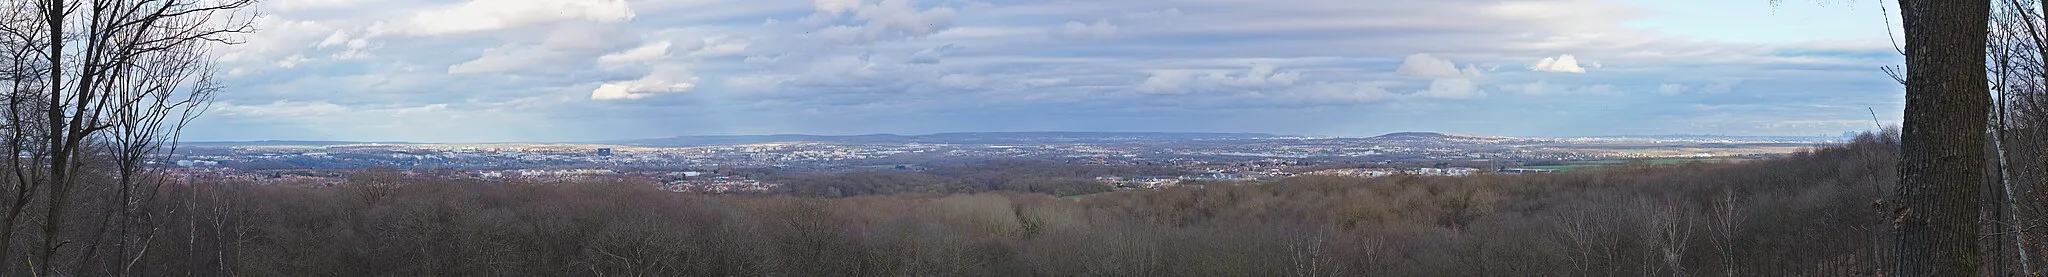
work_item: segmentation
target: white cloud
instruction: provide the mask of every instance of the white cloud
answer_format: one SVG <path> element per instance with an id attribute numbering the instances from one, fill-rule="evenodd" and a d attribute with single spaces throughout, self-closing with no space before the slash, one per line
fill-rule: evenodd
<path id="1" fill-rule="evenodd" d="M 851 10 L 862 5 L 862 0 L 814 0 L 813 2 L 816 10 L 820 13 L 831 14 L 837 15 L 836 14 Z"/>
<path id="2" fill-rule="evenodd" d="M 610 66 L 652 61 L 663 58 L 668 55 L 671 43 L 665 40 L 651 43 L 638 47 L 601 56 L 598 60 L 601 65 Z"/>
<path id="3" fill-rule="evenodd" d="M 1184 93 L 1188 84 L 1191 79 L 1188 73 L 1176 71 L 1167 71 L 1163 72 L 1155 72 L 1138 86 L 1138 91 L 1148 93 Z"/>
<path id="4" fill-rule="evenodd" d="M 701 40 L 687 55 L 693 57 L 715 57 L 734 56 L 744 54 L 752 44 L 748 41 L 744 39 L 724 37 L 714 37 Z"/>
<path id="5" fill-rule="evenodd" d="M 1735 101 L 1796 99 L 1837 86 L 1868 84 L 1867 76 L 1811 69 L 1858 68 L 1897 63 L 1890 56 L 1832 54 L 1888 51 L 1890 45 L 1816 52 L 1784 44 L 1707 42 L 1661 31 L 1626 27 L 1632 4 L 1581 0 L 1500 2 L 1426 1 L 1393 5 L 1360 5 L 1345 1 L 1297 1 L 1283 5 L 1241 0 L 1070 1 L 824 0 L 799 1 L 688 0 L 684 1 L 610 0 L 278 0 L 269 4 L 303 7 L 266 15 L 246 44 L 222 47 L 222 65 L 237 92 L 223 99 L 243 103 L 267 103 L 281 99 L 314 104 L 326 98 L 356 110 L 361 103 L 395 103 L 446 114 L 477 113 L 473 103 L 548 102 L 525 111 L 543 118 L 602 117 L 632 124 L 701 110 L 689 105 L 749 105 L 747 111 L 691 117 L 740 119 L 745 126 L 799 125 L 756 116 L 814 109 L 830 113 L 865 109 L 878 117 L 950 117 L 961 111 L 996 113 L 1059 105 L 1087 115 L 1119 116 L 1131 109 L 1071 103 L 1117 103 L 1121 106 L 1233 105 L 1254 114 L 1292 105 L 1356 105 L 1386 103 L 1437 112 L 1464 111 L 1492 116 L 1579 105 L 1614 108 L 1583 112 L 1668 108 L 1670 103 L 1619 103 L 1597 97 L 1599 91 L 1666 93 L 1668 84 L 1705 97 L 1735 89 L 1756 90 Z M 1496 98 L 1489 94 L 1575 96 L 1534 106 L 1513 98 L 1434 106 L 1425 102 Z M 1503 68 L 1527 67 L 1536 72 L 1609 73 L 1541 81 L 1542 75 Z M 688 100 L 622 104 L 582 100 L 654 100 L 681 91 Z M 1336 111 L 1384 110 L 1342 107 L 1298 112 L 1326 118 Z M 1201 118 L 1204 114 L 1155 107 L 1156 115 Z M 1616 64 L 1629 72 L 1610 72 L 1576 54 Z M 1420 121 L 1391 114 L 1372 114 L 1386 121 Z M 1893 103 L 1859 98 L 1856 105 Z M 1756 80 L 1750 87 L 1729 80 L 1738 79 Z M 1396 69 L 1387 58 L 1405 57 Z M 933 132 L 959 127 L 934 125 Z"/>
<path id="6" fill-rule="evenodd" d="M 1481 90 L 1469 79 L 1457 78 L 1447 78 L 1445 79 L 1437 79 L 1431 82 L 1429 89 L 1416 93 L 1414 97 L 1442 99 L 1469 100 L 1486 98 L 1487 94 Z"/>
<path id="7" fill-rule="evenodd" d="M 611 82 L 602 84 L 591 93 L 590 100 L 630 100 L 641 99 L 661 94 L 680 93 L 688 92 L 695 89 L 699 78 L 681 70 L 670 68 L 660 68 L 639 79 L 627 81 Z"/>
<path id="8" fill-rule="evenodd" d="M 1054 29 L 1052 33 L 1056 37 L 1072 39 L 1104 39 L 1112 37 L 1116 35 L 1118 30 L 1118 26 L 1109 22 L 1105 19 L 1099 19 L 1093 23 L 1086 23 L 1075 21 L 1070 21 Z"/>
<path id="9" fill-rule="evenodd" d="M 332 46 L 344 45 L 350 41 L 350 36 L 347 30 L 337 30 L 317 44 L 316 49 L 325 49 Z"/>
<path id="10" fill-rule="evenodd" d="M 957 16 L 957 12 L 950 7 L 936 7 L 924 10 L 918 10 L 910 0 L 883 0 L 874 5 L 864 5 L 855 10 L 855 17 L 867 22 L 872 32 L 881 32 L 896 31 L 912 37 L 920 37 L 950 27 L 952 22 Z"/>
<path id="11" fill-rule="evenodd" d="M 553 50 L 580 53 L 601 53 L 634 46 L 641 42 L 640 35 L 622 25 L 605 23 L 572 23 L 555 25 L 540 44 L 543 47 Z"/>
<path id="12" fill-rule="evenodd" d="M 287 57 L 277 62 L 277 66 L 283 68 L 289 69 L 294 68 L 298 65 L 312 60 L 302 55 L 292 55 L 294 56 Z"/>
<path id="13" fill-rule="evenodd" d="M 263 28 L 262 32 L 245 37 L 247 43 L 226 46 L 219 52 L 221 61 L 227 63 L 244 62 L 262 64 L 267 68 L 269 63 L 283 57 L 302 54 L 311 48 L 317 49 L 318 45 L 329 38 L 341 28 L 338 23 L 273 17 L 263 17 L 256 20 L 255 24 Z"/>
<path id="14" fill-rule="evenodd" d="M 1546 57 L 1531 65 L 1529 69 L 1534 71 L 1543 72 L 1570 73 L 1584 73 L 1587 71 L 1578 64 L 1578 60 L 1572 55 L 1567 54 L 1556 57 Z"/>
<path id="15" fill-rule="evenodd" d="M 369 42 L 364 39 L 358 38 L 347 41 L 343 50 L 333 53 L 331 57 L 338 60 L 348 60 L 364 58 L 370 56 Z"/>
<path id="16" fill-rule="evenodd" d="M 524 26 L 569 21 L 621 22 L 632 19 L 635 15 L 633 10 L 625 0 L 472 0 L 461 4 L 415 14 L 406 20 L 380 23 L 372 26 L 373 33 L 391 33 L 417 35 L 432 35 L 493 30 Z"/>
<path id="17" fill-rule="evenodd" d="M 1456 78 L 1475 77 L 1481 75 L 1478 69 L 1469 65 L 1462 71 L 1456 64 L 1448 59 L 1435 57 L 1426 53 L 1408 55 L 1396 71 L 1400 76 L 1430 78 Z"/>
<path id="18" fill-rule="evenodd" d="M 542 47 L 519 45 L 502 45 L 502 46 L 485 49 L 481 56 L 475 59 L 448 67 L 446 72 L 452 74 L 507 72 L 541 68 L 553 66 L 562 66 L 559 53 Z"/>
<path id="19" fill-rule="evenodd" d="M 242 105 L 231 102 L 222 103 L 214 108 L 220 114 L 224 116 L 235 117 L 262 118 L 287 117 L 314 117 L 330 115 L 347 112 L 349 108 L 328 102 L 304 102 L 280 100 L 269 103 L 257 105 Z"/>
<path id="20" fill-rule="evenodd" d="M 329 9 L 345 7 L 362 4 L 363 0 L 287 0 L 283 1 L 265 1 L 265 8 L 271 9 L 277 11 L 304 11 Z"/>
<path id="21" fill-rule="evenodd" d="M 834 43 L 866 43 L 893 37 L 921 38 L 950 28 L 959 15 L 957 10 L 943 6 L 920 9 L 912 0 L 883 0 L 871 4 L 864 1 L 821 0 L 813 2 L 816 13 L 798 22 L 802 24 L 831 24 L 815 31 L 818 36 Z"/>
<path id="22" fill-rule="evenodd" d="M 1299 72 L 1283 71 L 1272 65 L 1256 65 L 1242 73 L 1232 74 L 1221 71 L 1211 71 L 1196 77 L 1197 72 L 1185 71 L 1159 71 L 1154 73 L 1138 86 L 1138 91 L 1148 93 L 1172 94 L 1194 92 L 1208 92 L 1212 91 L 1268 89 L 1292 86 L 1303 77 Z"/>
<path id="23" fill-rule="evenodd" d="M 940 46 L 921 50 L 913 54 L 908 60 L 909 63 L 920 64 L 935 64 L 940 62 L 947 53 L 962 48 L 954 44 L 947 44 Z"/>

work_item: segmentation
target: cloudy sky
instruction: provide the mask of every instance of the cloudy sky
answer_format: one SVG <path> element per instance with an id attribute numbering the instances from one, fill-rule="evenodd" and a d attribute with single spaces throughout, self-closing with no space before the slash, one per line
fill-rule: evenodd
<path id="1" fill-rule="evenodd" d="M 1876 69 L 1902 62 L 1889 41 L 1880 2 L 1725 0 L 711 0 L 266 0 L 259 32 L 217 51 L 229 90 L 188 133 L 188 140 L 394 140 L 430 142 L 579 141 L 713 134 L 908 134 L 966 131 L 1190 131 L 1365 136 L 1401 130 L 1524 136 L 1651 134 L 1820 135 L 1872 128 L 1869 106 L 1887 123 L 1899 119 L 1903 89 Z"/>

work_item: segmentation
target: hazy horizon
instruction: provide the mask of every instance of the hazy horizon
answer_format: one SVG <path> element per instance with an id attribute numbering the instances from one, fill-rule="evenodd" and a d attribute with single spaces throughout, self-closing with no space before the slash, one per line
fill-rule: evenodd
<path id="1" fill-rule="evenodd" d="M 225 90 L 208 114 L 186 129 L 187 141 L 312 140 L 383 141 L 590 141 L 718 134 L 913 134 L 972 131 L 1180 131 L 1365 136 L 1410 130 L 1512 136 L 1585 136 L 1631 134 L 1699 134 L 1807 136 L 1871 129 L 1871 107 L 1886 125 L 1901 117 L 1904 90 L 1876 68 L 1900 63 L 1873 3 L 1752 3 L 1634 0 L 1444 1 L 1377 4 L 1352 1 L 1139 1 L 1090 2 L 986 1 L 529 1 L 298 0 L 269 2 L 246 43 L 217 49 Z"/>
<path id="2" fill-rule="evenodd" d="M 860 133 L 838 134 L 777 133 L 763 134 L 702 134 L 595 140 L 567 140 L 561 141 L 527 140 L 473 141 L 418 141 L 396 140 L 332 140 L 310 139 L 265 139 L 243 140 L 186 140 L 181 143 L 226 143 L 249 142 L 340 142 L 363 143 L 411 143 L 434 144 L 484 144 L 507 143 L 587 143 L 598 144 L 674 138 L 705 137 L 756 137 L 779 136 L 809 136 L 842 137 L 877 135 L 906 136 L 922 136 L 946 134 L 979 133 L 1004 134 L 1055 133 L 1093 133 L 1116 134 L 1158 133 L 1169 134 L 1229 134 L 1268 135 L 1280 137 L 1321 137 L 1344 138 L 1366 138 L 1399 133 L 1435 133 L 1451 135 L 1532 138 L 1583 138 L 1606 137 L 1669 136 L 1675 137 L 1686 136 L 1731 137 L 1737 138 L 1744 137 L 1844 137 L 1858 131 L 1845 131 L 1845 133 L 1797 135 L 1738 135 L 1705 133 L 1695 134 L 1676 133 L 1668 134 L 1616 134 L 1569 136 L 1516 136 L 1491 134 L 1424 131 L 1399 131 L 1375 134 L 1359 135 L 1292 134 L 1278 133 L 1238 132 L 1185 132 L 1163 131 L 1051 131 L 1042 130 L 1036 131 L 949 132 L 923 133 Z"/>

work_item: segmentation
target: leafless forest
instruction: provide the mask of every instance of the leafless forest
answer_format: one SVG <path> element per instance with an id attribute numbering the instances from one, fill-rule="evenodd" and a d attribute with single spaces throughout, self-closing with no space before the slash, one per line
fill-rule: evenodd
<path id="1" fill-rule="evenodd" d="M 338 188 L 202 183 L 169 185 L 135 215 L 149 224 L 132 261 L 113 260 L 112 248 L 70 248 L 54 260 L 77 275 L 102 275 L 118 271 L 205 275 L 291 275 L 312 272 L 336 275 L 986 275 L 1314 276 L 1805 275 L 1868 275 L 1878 268 L 1886 231 L 1871 207 L 1895 172 L 1895 141 L 1883 135 L 1868 135 L 1850 144 L 1820 148 L 1784 159 L 1736 164 L 1641 165 L 1568 173 L 1513 176 L 1344 178 L 1307 176 L 1268 184 L 1119 192 L 1070 200 L 1034 193 L 907 194 L 825 198 L 790 196 L 726 196 L 666 193 L 638 183 L 484 183 L 479 181 L 408 179 L 400 175 L 364 173 Z M 34 234 L 16 234 L 15 241 L 38 241 Z"/>
<path id="2" fill-rule="evenodd" d="M 263 186 L 226 181 L 167 179 L 156 160 L 174 151 L 181 126 L 203 114 L 212 95 L 224 89 L 213 81 L 209 47 L 236 42 L 234 35 L 253 31 L 249 0 L 37 0 L 0 3 L 0 80 L 8 105 L 0 136 L 8 155 L 0 182 L 0 276 L 241 275 L 421 276 L 425 275 L 842 276 L 940 275 L 1095 276 L 1890 276 L 1895 224 L 1888 209 L 1900 178 L 1901 131 L 1890 129 L 1778 159 L 1737 163 L 1639 164 L 1553 174 L 1373 178 L 1301 177 L 1266 183 L 1216 183 L 1160 191 L 1113 191 L 1074 179 L 962 173 L 943 178 L 861 173 L 809 176 L 804 180 L 833 186 L 804 186 L 776 195 L 709 195 L 661 192 L 646 183 L 598 181 L 543 183 L 413 178 L 374 169 L 356 174 L 341 186 Z M 2043 2 L 1994 0 L 1986 65 L 1991 97 L 1980 206 L 1979 271 L 1993 276 L 2043 276 L 2048 270 L 2048 140 L 2048 30 L 2041 30 Z M 1052 168 L 1040 176 L 1137 169 Z M 933 183 L 978 184 L 953 188 Z"/>

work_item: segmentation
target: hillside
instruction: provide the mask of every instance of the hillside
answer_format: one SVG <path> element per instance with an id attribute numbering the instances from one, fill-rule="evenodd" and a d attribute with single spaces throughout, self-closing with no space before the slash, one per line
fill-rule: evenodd
<path id="1" fill-rule="evenodd" d="M 1555 174 L 1377 178 L 1303 177 L 1268 183 L 1193 183 L 1188 188 L 1104 193 L 1071 200 L 1033 193 L 903 194 L 831 198 L 681 194 L 656 191 L 641 183 L 605 181 L 497 184 L 465 179 L 425 179 L 387 172 L 363 172 L 338 188 L 206 184 L 167 187 L 204 210 L 151 214 L 167 222 L 209 222 L 205 229 L 172 228 L 178 239 L 149 242 L 163 249 L 221 246 L 224 257 L 197 259 L 171 251 L 152 252 L 141 260 L 148 266 L 192 268 L 172 271 L 281 275 L 297 272 L 324 272 L 342 275 L 722 275 L 875 276 L 898 275 L 1151 276 L 1461 276 L 1864 275 L 1874 266 L 1868 242 L 1885 239 L 1871 229 L 1868 205 L 1894 176 L 1896 142 L 1868 135 L 1851 144 L 1775 159 L 1741 163 L 1643 164 Z M 970 171 L 922 176 L 857 174 L 814 177 L 866 188 L 929 183 L 917 178 L 952 178 L 1000 190 L 1033 191 L 1035 186 L 1066 181 L 1032 179 L 1046 174 L 977 175 Z"/>
<path id="2" fill-rule="evenodd" d="M 993 143 L 1094 141 L 1103 142 L 1143 140 L 1214 140 L 1272 138 L 1278 135 L 1249 133 L 1141 132 L 957 132 L 920 135 L 875 134 L 863 135 L 799 135 L 795 134 L 761 135 L 685 136 L 612 142 L 620 144 L 642 146 L 695 146 L 793 142 L 868 143 Z"/>

